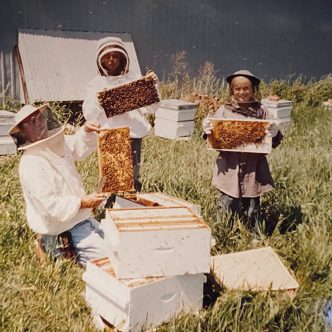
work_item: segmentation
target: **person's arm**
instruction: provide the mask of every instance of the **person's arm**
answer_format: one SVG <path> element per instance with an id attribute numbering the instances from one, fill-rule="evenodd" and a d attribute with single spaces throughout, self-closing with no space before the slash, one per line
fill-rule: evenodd
<path id="1" fill-rule="evenodd" d="M 77 132 L 73 135 L 66 135 L 65 138 L 68 147 L 71 153 L 74 160 L 83 160 L 93 152 L 97 150 L 97 137 L 96 132 L 92 131 L 86 131 L 86 122 L 82 127 L 78 128 Z"/>
<path id="2" fill-rule="evenodd" d="M 59 187 L 59 179 L 56 179 L 61 175 L 58 175 L 45 159 L 37 157 L 31 156 L 25 159 L 20 165 L 20 178 L 22 189 L 27 200 L 26 204 L 32 204 L 42 217 L 49 222 L 69 223 L 76 215 L 81 208 L 95 208 L 105 199 L 105 195 L 95 193 L 81 197 L 76 195 L 67 193 L 64 189 L 65 184 L 63 182 L 63 187 Z"/>
<path id="3" fill-rule="evenodd" d="M 90 81 L 86 89 L 86 95 L 84 101 L 82 105 L 82 109 L 84 117 L 87 121 L 99 119 L 101 114 L 104 113 L 103 109 L 102 109 L 97 101 L 97 94 L 101 89 L 102 91 L 101 79 L 100 77 L 96 77 L 91 81 Z"/>
<path id="4" fill-rule="evenodd" d="M 69 194 L 66 194 L 60 189 L 56 180 L 56 173 L 45 159 L 34 156 L 30 156 L 21 160 L 20 167 L 20 179 L 24 195 L 26 198 L 26 203 L 34 206 L 34 208 L 45 220 L 64 223 L 70 222 L 79 211 L 81 204 L 81 198 L 77 196 Z"/>

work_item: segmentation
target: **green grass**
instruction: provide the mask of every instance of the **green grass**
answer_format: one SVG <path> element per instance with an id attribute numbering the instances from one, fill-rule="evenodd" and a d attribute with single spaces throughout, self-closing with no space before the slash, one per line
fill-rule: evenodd
<path id="1" fill-rule="evenodd" d="M 332 113 L 321 107 L 322 102 L 332 97 L 332 85 L 329 77 L 321 81 L 304 83 L 299 79 L 293 82 L 277 81 L 262 85 L 263 94 L 277 93 L 283 97 L 294 100 L 293 125 L 280 146 L 272 152 L 268 159 L 277 188 L 263 197 L 262 208 L 264 213 L 265 231 L 259 239 L 258 246 L 271 246 L 278 254 L 288 268 L 292 269 L 300 286 L 293 299 L 282 293 L 269 292 L 259 293 L 222 290 L 215 304 L 201 311 L 199 316 L 181 315 L 160 327 L 157 331 L 325 331 L 327 327 L 324 322 L 322 308 L 327 298 L 332 296 L 332 250 L 331 241 L 332 219 Z M 40 265 L 33 251 L 33 235 L 26 223 L 24 213 L 24 203 L 18 178 L 18 168 L 19 156 L 0 157 L 0 194 L 1 198 L 0 213 L 1 226 L 0 239 L 0 331 L 95 331 L 89 309 L 83 301 L 84 284 L 81 278 L 82 269 L 67 262 L 57 262 L 47 261 Z M 144 191 L 161 191 L 201 205 L 204 219 L 211 227 L 216 243 L 213 253 L 224 253 L 253 248 L 252 235 L 238 222 L 231 228 L 216 220 L 215 201 L 218 194 L 211 184 L 211 172 L 215 152 L 207 151 L 205 143 L 200 137 L 198 129 L 193 138 L 187 141 L 171 141 L 151 136 L 144 140 L 142 174 Z M 182 86 L 179 81 L 163 84 L 162 90 L 164 97 L 190 97 L 192 93 L 202 93 L 218 97 L 226 96 L 224 84 L 212 78 L 201 82 L 187 79 Z M 77 164 L 87 190 L 92 193 L 97 187 L 98 170 L 95 153 L 85 161 Z M 207 110 L 202 104 L 199 110 L 201 115 L 197 120 L 197 129 L 200 120 Z M 6 109 L 15 109 L 15 103 L 6 104 Z"/>

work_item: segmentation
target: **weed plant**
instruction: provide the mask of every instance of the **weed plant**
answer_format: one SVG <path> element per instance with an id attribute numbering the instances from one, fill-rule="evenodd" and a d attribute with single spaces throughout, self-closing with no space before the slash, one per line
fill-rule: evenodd
<path id="1" fill-rule="evenodd" d="M 332 97 L 331 77 L 317 81 L 303 82 L 300 78 L 293 81 L 273 81 L 262 86 L 262 95 L 276 94 L 294 101 L 291 127 L 286 133 L 282 144 L 268 156 L 270 166 L 276 186 L 275 190 L 263 196 L 262 203 L 263 216 L 262 231 L 256 242 L 252 242 L 252 234 L 237 220 L 231 227 L 221 218 L 217 218 L 215 204 L 218 193 L 211 185 L 212 166 L 216 153 L 207 150 L 201 135 L 201 119 L 209 110 L 200 105 L 196 131 L 189 141 L 173 141 L 151 136 L 144 139 L 141 172 L 144 192 L 161 191 L 201 205 L 204 220 L 210 225 L 216 244 L 213 253 L 218 254 L 250 249 L 254 247 L 271 246 L 278 254 L 286 266 L 292 270 L 300 286 L 292 297 L 283 292 L 247 292 L 222 289 L 198 315 L 180 315 L 159 327 L 157 331 L 324 331 L 329 329 L 323 314 L 325 304 L 332 295 L 332 249 L 331 242 L 332 220 L 332 113 L 321 106 L 323 101 Z M 0 243 L 0 331 L 94 331 L 90 310 L 83 301 L 84 285 L 80 268 L 66 261 L 47 261 L 41 264 L 37 260 L 33 250 L 34 235 L 29 229 L 25 220 L 24 203 L 18 177 L 18 166 L 20 155 L 0 158 L 0 194 L 1 198 L 0 213 L 1 226 Z M 183 73 L 161 84 L 163 97 L 190 99 L 194 93 L 220 98 L 228 94 L 224 81 L 217 80 L 210 68 L 210 75 L 194 79 Z M 88 193 L 97 190 L 98 174 L 97 158 L 95 153 L 77 165 Z M 5 108 L 15 111 L 11 100 Z"/>

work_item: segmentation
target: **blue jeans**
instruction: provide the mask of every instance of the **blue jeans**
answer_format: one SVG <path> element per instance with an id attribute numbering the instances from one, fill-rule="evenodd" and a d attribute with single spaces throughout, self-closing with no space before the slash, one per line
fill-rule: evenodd
<path id="1" fill-rule="evenodd" d="M 92 218 L 90 218 L 79 223 L 69 230 L 72 236 L 73 244 L 77 254 L 77 262 L 83 266 L 90 260 L 102 258 L 106 256 L 104 242 L 104 234 L 97 221 Z M 42 240 L 44 240 L 45 245 L 45 249 L 48 254 L 55 259 L 61 257 L 61 252 L 59 246 L 58 239 L 58 235 L 42 235 Z"/>
<path id="2" fill-rule="evenodd" d="M 234 217 L 237 216 L 246 224 L 249 229 L 254 230 L 258 230 L 259 226 L 260 212 L 260 197 L 249 197 L 235 198 L 226 194 L 221 191 L 220 196 L 217 202 L 217 213 L 224 215 L 226 211 L 230 215 L 228 220 L 228 224 L 233 225 Z"/>

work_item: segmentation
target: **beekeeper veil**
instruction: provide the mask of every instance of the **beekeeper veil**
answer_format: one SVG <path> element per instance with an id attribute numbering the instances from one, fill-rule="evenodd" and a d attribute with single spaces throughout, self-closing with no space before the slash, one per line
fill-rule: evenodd
<path id="1" fill-rule="evenodd" d="M 19 110 L 15 115 L 15 124 L 10 128 L 9 133 L 13 138 L 19 150 L 23 150 L 29 147 L 37 145 L 45 141 L 49 141 L 53 137 L 59 136 L 60 133 L 63 133 L 62 125 L 50 108 L 48 104 L 44 104 L 44 105 L 37 107 L 30 105 L 26 105 Z"/>
<path id="2" fill-rule="evenodd" d="M 122 55 L 121 60 L 121 70 L 120 74 L 124 74 L 128 73 L 129 69 L 129 57 L 124 43 L 121 38 L 113 37 L 106 37 L 98 41 L 97 48 L 97 67 L 100 75 L 104 76 L 108 76 L 108 72 L 106 68 L 103 67 L 102 62 L 102 58 L 108 53 L 113 52 L 117 52 Z"/>

